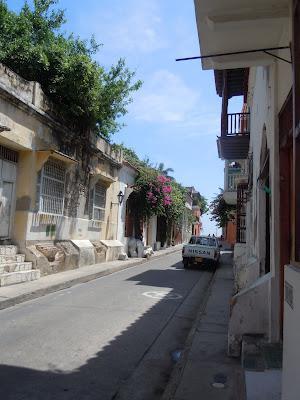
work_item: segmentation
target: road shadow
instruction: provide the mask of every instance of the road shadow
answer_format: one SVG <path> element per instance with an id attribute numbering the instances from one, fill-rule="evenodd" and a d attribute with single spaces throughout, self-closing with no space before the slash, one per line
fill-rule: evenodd
<path id="1" fill-rule="evenodd" d="M 159 332 L 163 327 L 168 317 L 189 293 L 193 287 L 199 276 L 198 271 L 184 270 L 181 263 L 177 263 L 165 270 L 149 270 L 127 279 L 139 285 L 143 285 L 147 288 L 168 288 L 168 293 L 178 293 L 182 295 L 181 299 L 170 300 L 166 298 L 162 298 L 154 304 L 143 314 L 117 336 L 112 338 L 108 345 L 78 368 L 71 371 L 61 371 L 49 366 L 48 370 L 40 370 L 23 367 L 0 364 L 0 400 L 109 400 L 114 398 L 118 389 L 130 376 L 140 361 L 143 354 L 153 341 L 153 332 Z M 163 386 L 167 382 L 173 362 L 167 349 L 165 354 L 163 354 L 165 373 L 161 375 L 157 386 L 153 386 L 149 399 L 158 399 Z M 185 328 L 176 339 L 183 345 L 189 330 Z M 43 348 L 35 348 L 38 353 L 43 357 Z M 88 328 L 87 328 L 87 343 L 89 339 Z M 105 321 L 103 321 L 103 330 L 105 327 Z"/>

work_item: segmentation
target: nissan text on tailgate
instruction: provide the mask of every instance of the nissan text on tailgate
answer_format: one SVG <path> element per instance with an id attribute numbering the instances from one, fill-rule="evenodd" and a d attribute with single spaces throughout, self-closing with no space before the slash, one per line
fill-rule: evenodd
<path id="1" fill-rule="evenodd" d="M 192 236 L 188 244 L 184 245 L 182 250 L 182 254 L 183 262 L 185 268 L 192 264 L 200 264 L 205 261 L 209 261 L 215 265 L 219 264 L 220 252 L 220 247 L 217 238 L 208 236 Z"/>

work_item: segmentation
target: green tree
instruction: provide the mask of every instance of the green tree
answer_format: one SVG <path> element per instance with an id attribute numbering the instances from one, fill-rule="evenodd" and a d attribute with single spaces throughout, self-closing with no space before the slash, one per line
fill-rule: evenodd
<path id="1" fill-rule="evenodd" d="M 216 222 L 218 227 L 220 228 L 224 228 L 228 222 L 232 220 L 233 218 L 234 211 L 236 211 L 236 206 L 234 205 L 228 205 L 225 201 L 223 197 L 223 191 L 220 187 L 220 193 L 216 195 L 212 202 L 210 203 L 211 217 L 211 221 L 215 221 Z"/>
<path id="2" fill-rule="evenodd" d="M 92 131 L 101 136 L 108 138 L 122 127 L 119 119 L 127 113 L 127 106 L 132 100 L 131 94 L 141 86 L 141 81 L 134 81 L 135 73 L 126 68 L 125 61 L 121 59 L 107 71 L 94 60 L 93 56 L 99 50 L 99 46 L 92 37 L 88 42 L 72 35 L 67 36 L 61 33 L 65 21 L 64 12 L 54 7 L 59 0 L 34 0 L 32 8 L 25 2 L 19 14 L 9 10 L 5 1 L 0 0 L 0 61 L 27 80 L 40 82 L 44 92 L 53 102 L 56 107 L 56 112 L 70 127 L 74 127 L 78 132 L 87 132 Z"/>
<path id="3" fill-rule="evenodd" d="M 168 178 L 174 179 L 173 177 L 169 175 L 169 174 L 174 172 L 173 168 L 165 168 L 165 167 L 164 163 L 160 162 L 162 163 L 159 163 L 157 167 L 156 167 L 159 172 L 160 173 L 165 176 L 170 177 Z"/>
<path id="4" fill-rule="evenodd" d="M 209 206 L 208 202 L 206 198 L 200 194 L 200 207 L 202 214 L 204 214 L 208 212 L 209 210 Z"/>
<path id="5" fill-rule="evenodd" d="M 193 199 L 193 205 L 195 206 L 199 206 L 201 210 L 201 213 L 204 214 L 208 212 L 209 211 L 209 207 L 208 202 L 206 198 L 200 194 L 199 198 L 197 198 Z"/>
<path id="6" fill-rule="evenodd" d="M 148 156 L 141 161 L 133 149 L 128 148 L 122 144 L 114 144 L 115 149 L 121 149 L 126 160 L 137 168 L 139 172 L 134 187 L 135 194 L 134 199 L 135 202 L 134 207 L 137 213 L 141 218 L 145 219 L 149 218 L 153 215 L 164 216 L 169 226 L 180 221 L 185 210 L 186 192 L 185 188 L 173 179 L 167 176 L 162 172 L 166 170 L 163 163 L 159 163 L 161 168 L 154 168 Z M 172 169 L 166 169 L 169 171 Z"/>
<path id="7" fill-rule="evenodd" d="M 172 187 L 171 196 L 171 203 L 169 207 L 167 208 L 166 213 L 167 220 L 168 220 L 170 224 L 172 222 L 176 224 L 180 221 L 185 210 L 186 196 L 186 189 L 180 184 L 174 180 L 170 180 L 170 186 Z"/>

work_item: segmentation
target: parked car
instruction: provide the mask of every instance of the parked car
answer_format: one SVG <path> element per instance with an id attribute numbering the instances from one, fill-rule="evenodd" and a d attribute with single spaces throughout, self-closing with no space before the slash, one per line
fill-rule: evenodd
<path id="1" fill-rule="evenodd" d="M 184 245 L 182 251 L 182 255 L 184 268 L 188 268 L 191 264 L 201 264 L 207 261 L 212 263 L 216 266 L 218 265 L 220 257 L 220 249 L 221 245 L 216 237 L 204 236 L 192 236 L 188 244 Z"/>

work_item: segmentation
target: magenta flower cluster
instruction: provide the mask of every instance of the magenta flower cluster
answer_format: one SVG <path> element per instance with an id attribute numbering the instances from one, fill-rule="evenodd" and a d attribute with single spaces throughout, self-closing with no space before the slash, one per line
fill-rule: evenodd
<path id="1" fill-rule="evenodd" d="M 165 206 L 169 206 L 172 204 L 172 200 L 170 195 L 172 191 L 172 186 L 168 183 L 170 183 L 170 179 L 162 175 L 159 175 L 156 182 L 149 185 L 150 187 L 146 195 L 147 196 L 147 200 L 150 204 L 153 207 L 158 206 L 157 205 L 161 199 L 163 204 Z"/>

